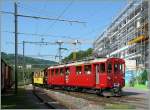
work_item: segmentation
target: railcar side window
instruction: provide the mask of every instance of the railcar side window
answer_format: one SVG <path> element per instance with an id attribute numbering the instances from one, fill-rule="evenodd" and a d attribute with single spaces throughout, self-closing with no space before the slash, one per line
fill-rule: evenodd
<path id="1" fill-rule="evenodd" d="M 76 74 L 82 74 L 82 66 L 76 66 Z"/>
<path id="2" fill-rule="evenodd" d="M 112 71 L 112 64 L 110 63 L 108 63 L 108 68 L 107 69 L 108 73 L 111 73 Z"/>
<path id="3" fill-rule="evenodd" d="M 84 68 L 85 74 L 91 74 L 91 65 L 85 65 Z"/>
<path id="4" fill-rule="evenodd" d="M 54 69 L 52 69 L 51 71 L 52 77 L 54 74 Z"/>
<path id="5" fill-rule="evenodd" d="M 104 73 L 105 71 L 105 63 L 101 63 L 100 66 L 100 73 Z"/>
<path id="6" fill-rule="evenodd" d="M 70 68 L 68 66 L 66 69 L 66 75 L 69 75 L 70 73 Z"/>
<path id="7" fill-rule="evenodd" d="M 59 69 L 56 69 L 55 71 L 56 73 L 54 74 L 58 75 L 59 73 Z"/>
<path id="8" fill-rule="evenodd" d="M 60 68 L 60 74 L 63 75 L 64 73 L 64 69 L 62 68 Z"/>

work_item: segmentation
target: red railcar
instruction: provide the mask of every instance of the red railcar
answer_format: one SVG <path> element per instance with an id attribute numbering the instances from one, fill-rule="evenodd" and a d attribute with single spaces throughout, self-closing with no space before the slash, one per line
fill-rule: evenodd
<path id="1" fill-rule="evenodd" d="M 109 91 L 114 91 L 111 93 L 115 94 L 113 93 L 117 94 L 121 92 L 121 88 L 125 86 L 125 78 L 124 80 L 125 74 L 125 62 L 123 59 L 117 58 L 104 58 L 102 59 L 97 59 L 86 61 L 77 62 L 68 64 L 53 66 L 49 67 L 48 70 L 48 77 L 47 84 L 51 86 L 59 86 L 69 88 L 80 88 L 92 89 L 96 90 L 100 93 L 106 93 Z"/>
<path id="2" fill-rule="evenodd" d="M 62 66 L 57 66 L 48 68 L 48 78 L 47 83 L 50 85 L 60 86 L 61 84 L 61 86 L 65 85 L 65 69 L 64 65 L 60 65 Z"/>

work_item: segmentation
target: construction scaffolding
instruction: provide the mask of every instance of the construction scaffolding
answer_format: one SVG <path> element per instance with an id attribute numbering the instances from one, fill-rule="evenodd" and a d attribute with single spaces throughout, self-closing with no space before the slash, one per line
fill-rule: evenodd
<path id="1" fill-rule="evenodd" d="M 149 44 L 148 39 L 149 39 L 148 32 L 148 1 L 142 0 L 132 0 L 134 1 L 130 2 L 129 3 L 125 8 L 113 21 L 109 26 L 95 41 L 93 45 L 94 47 L 94 53 L 95 57 L 115 57 L 124 58 L 130 60 L 136 60 L 136 64 L 137 68 L 147 68 L 149 64 L 148 59 L 149 54 L 148 49 L 149 49 L 148 44 Z"/>

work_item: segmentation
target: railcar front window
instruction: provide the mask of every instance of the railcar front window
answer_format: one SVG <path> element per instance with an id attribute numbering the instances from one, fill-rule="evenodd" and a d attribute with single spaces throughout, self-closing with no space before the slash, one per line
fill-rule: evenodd
<path id="1" fill-rule="evenodd" d="M 52 76 L 54 75 L 54 69 L 51 70 Z"/>
<path id="2" fill-rule="evenodd" d="M 114 72 L 117 73 L 124 73 L 124 65 L 122 64 L 115 64 L 114 67 Z"/>
<path id="3" fill-rule="evenodd" d="M 56 69 L 56 75 L 60 74 L 59 73 L 59 69 Z"/>
<path id="4" fill-rule="evenodd" d="M 112 64 L 110 63 L 109 62 L 107 70 L 109 74 L 110 73 L 112 72 Z"/>
<path id="5" fill-rule="evenodd" d="M 119 64 L 114 64 L 114 72 L 118 72 L 119 70 Z"/>
<path id="6" fill-rule="evenodd" d="M 120 64 L 120 69 L 121 73 L 124 73 L 124 64 Z"/>

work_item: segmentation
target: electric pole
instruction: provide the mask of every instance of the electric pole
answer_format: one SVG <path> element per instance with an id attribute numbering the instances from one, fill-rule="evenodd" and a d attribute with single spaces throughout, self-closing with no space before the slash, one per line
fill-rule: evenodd
<path id="1" fill-rule="evenodd" d="M 59 50 L 58 48 L 59 54 L 58 58 L 59 56 L 59 63 L 61 64 L 62 59 L 61 52 L 62 47 L 61 47 L 63 43 L 61 40 L 59 40 L 56 42 L 59 46 Z"/>
<path id="2" fill-rule="evenodd" d="M 18 33 L 17 35 L 18 31 L 18 23 L 17 19 L 18 21 L 17 12 L 17 4 L 15 1 L 14 6 L 15 12 L 14 17 L 15 15 L 15 94 L 17 94 L 18 90 Z"/>
<path id="3" fill-rule="evenodd" d="M 76 58 L 77 55 L 75 54 L 77 53 L 77 49 L 76 48 L 77 44 L 78 44 L 82 43 L 77 40 L 74 40 L 76 41 L 72 43 L 74 46 L 73 59 L 75 62 Z"/>
<path id="4" fill-rule="evenodd" d="M 25 88 L 25 41 L 23 41 L 23 76 L 24 86 Z"/>

